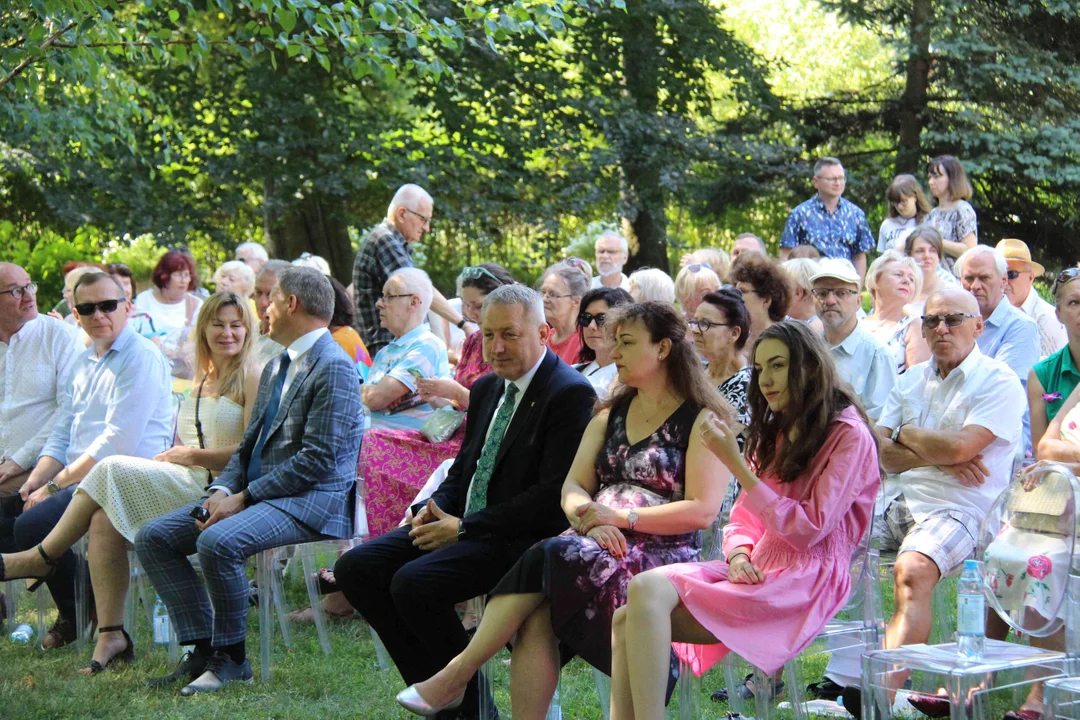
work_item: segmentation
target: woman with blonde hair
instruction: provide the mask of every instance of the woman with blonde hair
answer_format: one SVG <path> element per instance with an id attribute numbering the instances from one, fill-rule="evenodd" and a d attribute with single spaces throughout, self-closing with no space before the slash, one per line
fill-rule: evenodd
<path id="1" fill-rule="evenodd" d="M 127 552 L 138 530 L 144 523 L 202 497 L 214 473 L 223 470 L 241 441 L 258 393 L 259 375 L 253 362 L 254 318 L 245 299 L 232 292 L 215 294 L 202 304 L 196 322 L 196 382 L 192 394 L 180 406 L 176 445 L 150 460 L 114 455 L 97 464 L 80 484 L 61 520 L 35 549 L 0 556 L 0 577 L 43 577 L 51 571 L 50 558 L 57 558 L 89 532 L 88 558 L 100 630 L 92 660 L 81 672 L 98 674 L 114 660 L 130 662 L 134 657 L 133 644 L 122 626 L 129 574 Z"/>
<path id="2" fill-rule="evenodd" d="M 684 267 L 680 270 L 674 282 L 674 289 L 677 300 L 685 318 L 693 318 L 696 311 L 704 296 L 719 289 L 722 285 L 720 278 L 709 263 L 699 263 L 695 262 Z"/>
<path id="3" fill-rule="evenodd" d="M 790 258 L 779 265 L 785 271 L 791 282 L 792 295 L 790 304 L 787 310 L 788 317 L 805 322 L 818 333 L 824 333 L 823 323 L 817 316 L 817 311 L 813 296 L 811 278 L 818 270 L 818 261 L 808 258 Z"/>
<path id="4" fill-rule="evenodd" d="M 922 273 L 913 259 L 894 249 L 888 249 L 870 265 L 866 278 L 866 285 L 873 299 L 873 312 L 861 321 L 862 327 L 884 345 L 892 356 L 898 373 L 902 373 L 909 367 L 929 359 L 929 349 L 920 334 L 921 323 L 912 321 L 922 312 L 915 300 L 920 296 L 922 285 Z"/>
<path id="5" fill-rule="evenodd" d="M 674 304 L 676 298 L 674 283 L 669 275 L 661 270 L 654 268 L 642 268 L 632 273 L 629 278 L 629 292 L 634 299 L 635 303 L 654 302 L 660 302 Z"/>

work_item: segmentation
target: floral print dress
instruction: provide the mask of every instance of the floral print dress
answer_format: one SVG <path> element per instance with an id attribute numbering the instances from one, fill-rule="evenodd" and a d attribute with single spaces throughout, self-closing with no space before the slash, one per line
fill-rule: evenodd
<path id="1" fill-rule="evenodd" d="M 701 546 L 701 531 L 677 535 L 654 535 L 623 530 L 627 543 L 627 554 L 620 561 L 599 546 L 597 542 L 571 529 L 556 537 L 545 540 L 528 549 L 490 594 L 543 592 L 549 600 L 553 631 L 560 642 L 561 657 L 563 664 L 577 654 L 602 672 L 610 675 L 611 655 L 611 623 L 615 610 L 626 602 L 627 586 L 634 575 L 658 566 L 697 560 Z M 628 442 L 625 426 L 628 401 L 610 409 L 606 441 L 596 460 L 596 472 L 600 485 L 593 501 L 618 509 L 652 507 L 684 499 L 686 453 L 699 408 L 687 400 L 654 433 L 634 444 Z"/>

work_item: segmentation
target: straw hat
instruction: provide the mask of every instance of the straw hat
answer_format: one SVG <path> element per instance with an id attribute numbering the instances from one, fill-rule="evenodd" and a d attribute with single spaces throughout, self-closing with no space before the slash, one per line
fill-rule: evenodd
<path id="1" fill-rule="evenodd" d="M 996 248 L 1003 253 L 1007 261 L 1025 264 L 1025 269 L 1034 273 L 1036 277 L 1041 276 L 1045 273 L 1045 267 L 1036 262 L 1032 261 L 1030 251 L 1026 243 L 1018 239 L 1003 239 L 997 244 Z"/>

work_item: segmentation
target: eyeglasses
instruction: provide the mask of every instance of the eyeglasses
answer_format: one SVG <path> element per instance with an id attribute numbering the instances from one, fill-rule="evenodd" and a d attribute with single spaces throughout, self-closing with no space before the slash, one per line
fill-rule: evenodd
<path id="1" fill-rule="evenodd" d="M 1071 267 L 1063 270 L 1056 278 L 1051 290 L 1051 294 L 1056 296 L 1059 287 L 1063 286 L 1076 279 L 1080 274 L 1080 267 Z"/>
<path id="2" fill-rule="evenodd" d="M 478 266 L 468 266 L 463 268 L 461 274 L 462 280 L 476 280 L 486 275 L 500 285 L 504 284 L 494 274 L 485 268 Z"/>
<path id="3" fill-rule="evenodd" d="M 703 269 L 707 269 L 712 270 L 711 264 L 707 262 L 701 263 L 696 263 L 686 266 L 689 271 L 695 274 L 699 272 Z"/>
<path id="4" fill-rule="evenodd" d="M 422 220 L 423 224 L 430 226 L 432 218 L 428 216 L 425 216 L 415 211 L 408 208 L 402 208 L 406 210 L 405 211 L 414 215 Z"/>
<path id="5" fill-rule="evenodd" d="M 606 320 L 606 313 L 591 314 L 586 312 L 581 312 L 578 317 L 578 325 L 583 328 L 586 328 L 595 321 L 597 328 L 603 328 Z"/>
<path id="6" fill-rule="evenodd" d="M 412 297 L 416 294 L 411 293 L 405 294 L 388 294 L 384 293 L 381 298 L 384 303 L 394 299 L 406 297 Z"/>
<path id="7" fill-rule="evenodd" d="M 943 320 L 948 328 L 955 328 L 961 325 L 967 319 L 973 319 L 979 317 L 978 315 L 965 313 L 954 313 L 956 314 L 938 315 L 923 315 L 921 318 L 924 328 L 935 330 Z"/>
<path id="8" fill-rule="evenodd" d="M 1017 279 L 1021 273 L 1021 271 L 1015 270 L 1008 270 L 1006 274 L 1008 279 L 1008 280 L 1012 281 Z"/>
<path id="9" fill-rule="evenodd" d="M 126 302 L 126 298 L 122 298 L 116 299 L 104 300 L 99 302 L 81 303 L 75 305 L 74 308 L 79 316 L 88 317 L 92 316 L 100 309 L 103 314 L 109 314 L 116 311 L 120 303 Z"/>
<path id="10" fill-rule="evenodd" d="M 572 294 L 558 294 L 551 292 L 542 292 L 541 295 L 544 300 L 555 300 L 563 298 L 572 297 Z"/>
<path id="11" fill-rule="evenodd" d="M 843 301 L 849 297 L 861 294 L 858 290 L 847 289 L 843 288 L 816 288 L 810 291 L 816 299 L 823 301 L 827 299 L 830 294 L 834 294 L 839 301 Z"/>
<path id="12" fill-rule="evenodd" d="M 840 184 L 846 182 L 846 176 L 832 177 L 814 176 L 818 179 L 824 182 L 827 182 L 835 184 Z"/>
<path id="13" fill-rule="evenodd" d="M 31 295 L 35 295 L 38 287 L 37 283 L 31 281 L 31 283 L 0 292 L 0 294 L 11 294 L 16 299 L 21 299 L 28 291 Z"/>
<path id="14" fill-rule="evenodd" d="M 698 331 L 705 333 L 714 327 L 732 327 L 732 324 L 713 322 L 707 319 L 691 319 L 686 322 L 691 329 L 691 330 Z"/>

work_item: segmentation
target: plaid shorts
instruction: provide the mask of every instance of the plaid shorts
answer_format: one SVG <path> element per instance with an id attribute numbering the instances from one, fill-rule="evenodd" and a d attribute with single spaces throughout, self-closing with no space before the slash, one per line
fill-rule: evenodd
<path id="1" fill-rule="evenodd" d="M 904 497 L 900 495 L 885 509 L 881 546 L 882 552 L 919 552 L 935 562 L 943 578 L 960 570 L 965 560 L 974 557 L 978 520 L 972 516 L 961 511 L 944 509 L 934 511 L 921 522 L 915 522 Z"/>

